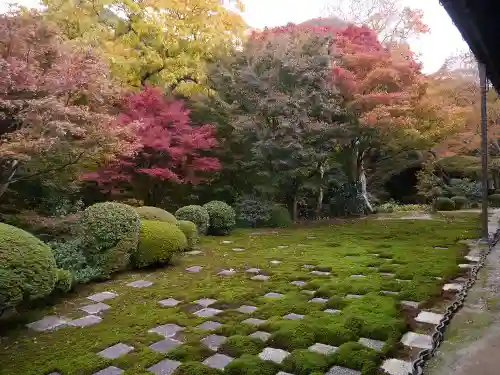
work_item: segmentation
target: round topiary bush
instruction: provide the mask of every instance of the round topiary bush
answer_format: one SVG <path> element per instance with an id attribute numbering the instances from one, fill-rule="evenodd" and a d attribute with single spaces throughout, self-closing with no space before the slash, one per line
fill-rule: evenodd
<path id="1" fill-rule="evenodd" d="M 81 221 L 84 239 L 84 253 L 88 265 L 101 270 L 103 279 L 107 277 L 113 272 L 125 269 L 128 266 L 131 254 L 136 250 L 139 237 L 140 219 L 133 207 L 124 204 L 111 202 L 93 204 L 84 211 Z"/>
<path id="2" fill-rule="evenodd" d="M 184 234 L 186 237 L 188 245 L 187 247 L 190 249 L 199 241 L 199 236 L 196 225 L 193 222 L 185 220 L 180 220 L 176 223 L 180 229 Z"/>
<path id="3" fill-rule="evenodd" d="M 204 236 L 207 232 L 209 224 L 209 215 L 207 211 L 204 207 L 197 205 L 190 205 L 178 209 L 175 213 L 175 217 L 179 220 L 184 220 L 193 222 L 196 226 L 199 234 Z"/>
<path id="4" fill-rule="evenodd" d="M 207 203 L 203 206 L 207 211 L 209 215 L 209 233 L 213 235 L 225 235 L 229 234 L 234 227 L 236 223 L 236 216 L 235 212 L 232 207 L 224 202 L 220 201 L 212 201 Z"/>
<path id="5" fill-rule="evenodd" d="M 442 197 L 437 197 L 434 204 L 436 209 L 439 211 L 451 211 L 455 209 L 455 203 L 450 198 Z"/>
<path id="6" fill-rule="evenodd" d="M 159 264 L 167 264 L 174 254 L 185 250 L 187 246 L 187 239 L 183 232 L 175 225 L 159 221 L 142 220 L 140 228 L 140 236 L 137 250 L 134 254 L 132 260 L 133 265 L 139 268 Z"/>
<path id="7" fill-rule="evenodd" d="M 500 207 L 500 194 L 493 194 L 488 197 L 489 203 L 491 207 Z"/>
<path id="8" fill-rule="evenodd" d="M 270 218 L 268 222 L 268 226 L 272 227 L 281 228 L 290 227 L 293 223 L 290 214 L 287 208 L 280 205 L 275 205 L 271 210 L 270 214 Z"/>
<path id="9" fill-rule="evenodd" d="M 62 292 L 66 292 L 70 291 L 73 285 L 73 276 L 70 271 L 62 269 L 57 269 L 56 272 L 56 279 L 55 290 Z"/>
<path id="10" fill-rule="evenodd" d="M 155 207 L 151 206 L 142 206 L 140 207 L 136 207 L 135 210 L 139 215 L 140 219 L 145 220 L 149 220 L 167 222 L 173 224 L 177 223 L 176 217 L 167 211 L 160 208 Z"/>
<path id="11" fill-rule="evenodd" d="M 455 206 L 455 208 L 458 209 L 466 208 L 468 205 L 468 200 L 466 197 L 462 196 L 455 196 L 450 199 L 454 202 Z"/>
<path id="12" fill-rule="evenodd" d="M 13 307 L 25 300 L 34 300 L 48 295 L 53 291 L 56 281 L 56 263 L 50 247 L 45 244 L 31 234 L 23 230 L 7 224 L 0 223 L 0 309 L 6 307 Z"/>

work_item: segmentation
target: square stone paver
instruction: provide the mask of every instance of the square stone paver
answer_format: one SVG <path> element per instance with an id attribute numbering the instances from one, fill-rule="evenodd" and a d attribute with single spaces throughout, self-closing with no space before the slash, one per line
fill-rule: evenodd
<path id="1" fill-rule="evenodd" d="M 426 311 L 421 311 L 415 319 L 417 322 L 431 324 L 437 325 L 440 322 L 444 315 Z"/>
<path id="2" fill-rule="evenodd" d="M 143 280 L 138 280 L 127 284 L 127 286 L 128 286 L 136 288 L 141 288 L 148 287 L 154 284 L 152 283 L 154 282 Z"/>
<path id="3" fill-rule="evenodd" d="M 283 316 L 284 319 L 293 320 L 299 320 L 304 318 L 304 315 L 292 313 L 290 313 L 288 314 Z"/>
<path id="4" fill-rule="evenodd" d="M 257 307 L 255 306 L 247 305 L 243 305 L 238 308 L 235 310 L 241 313 L 248 314 L 252 313 L 257 310 Z"/>
<path id="5" fill-rule="evenodd" d="M 222 312 L 222 310 L 221 310 L 208 307 L 195 312 L 193 314 L 199 317 L 210 317 L 215 316 Z"/>
<path id="6" fill-rule="evenodd" d="M 340 313 L 341 311 L 342 310 L 332 309 L 325 309 L 324 312 L 327 313 L 333 314 L 336 313 Z"/>
<path id="7" fill-rule="evenodd" d="M 310 272 L 312 273 L 310 274 L 321 276 L 329 276 L 330 274 L 330 272 L 321 271 L 315 270 L 314 270 Z"/>
<path id="8" fill-rule="evenodd" d="M 118 343 L 101 351 L 97 353 L 100 356 L 104 358 L 110 359 L 114 359 L 119 358 L 119 357 L 128 353 L 134 349 L 134 347 L 122 343 Z"/>
<path id="9" fill-rule="evenodd" d="M 218 301 L 217 300 L 208 298 L 204 298 L 194 301 L 194 303 L 204 307 L 208 307 Z"/>
<path id="10" fill-rule="evenodd" d="M 266 298 L 276 299 L 281 298 L 285 295 L 278 293 L 274 292 L 270 292 L 266 294 L 263 296 Z"/>
<path id="11" fill-rule="evenodd" d="M 233 248 L 232 250 L 236 252 L 242 252 L 246 250 L 243 248 Z"/>
<path id="12" fill-rule="evenodd" d="M 465 255 L 465 259 L 471 262 L 472 262 L 476 263 L 480 261 L 480 257 L 476 256 L 467 255 L 466 257 Z"/>
<path id="13" fill-rule="evenodd" d="M 408 375 L 411 371 L 412 366 L 411 362 L 409 362 L 397 359 L 392 358 L 384 361 L 381 367 L 387 374 L 392 375 Z"/>
<path id="14" fill-rule="evenodd" d="M 361 375 L 361 372 L 356 370 L 351 369 L 339 366 L 333 366 L 333 367 L 329 369 L 327 373 L 324 375 Z M 408 374 L 403 374 L 406 375 Z"/>
<path id="15" fill-rule="evenodd" d="M 432 337 L 427 335 L 420 334 L 413 332 L 408 332 L 402 337 L 401 342 L 406 346 L 424 349 L 428 349 L 432 348 Z"/>
<path id="16" fill-rule="evenodd" d="M 79 309 L 91 315 L 100 313 L 100 312 L 108 310 L 110 308 L 112 308 L 108 305 L 100 302 L 99 303 L 88 305 L 79 308 Z"/>
<path id="17" fill-rule="evenodd" d="M 214 354 L 214 355 L 204 360 L 202 363 L 208 367 L 216 369 L 223 370 L 227 365 L 233 361 L 233 358 L 226 355 L 220 354 Z"/>
<path id="18" fill-rule="evenodd" d="M 203 267 L 199 266 L 192 266 L 185 269 L 188 272 L 192 273 L 196 273 L 200 272 Z"/>
<path id="19" fill-rule="evenodd" d="M 377 340 L 375 340 L 367 338 L 360 338 L 358 342 L 363 345 L 367 347 L 375 350 L 379 352 L 381 351 L 385 344 L 385 342 Z"/>
<path id="20" fill-rule="evenodd" d="M 110 366 L 97 372 L 92 375 L 119 375 L 123 373 L 124 371 L 117 367 L 113 366 Z"/>
<path id="21" fill-rule="evenodd" d="M 251 276 L 251 280 L 260 281 L 268 281 L 270 277 L 271 276 L 263 275 L 256 275 L 252 277 Z"/>
<path id="22" fill-rule="evenodd" d="M 158 302 L 161 306 L 166 307 L 174 307 L 178 305 L 182 301 L 179 301 L 173 298 L 167 298 L 169 299 L 165 299 Z"/>
<path id="23" fill-rule="evenodd" d="M 312 290 L 301 290 L 302 293 L 312 296 L 315 295 L 316 291 Z"/>
<path id="24" fill-rule="evenodd" d="M 211 331 L 215 330 L 221 326 L 222 326 L 222 324 L 218 322 L 212 321 L 207 321 L 197 326 L 196 328 L 206 331 Z"/>
<path id="25" fill-rule="evenodd" d="M 211 350 L 216 351 L 217 351 L 219 347 L 227 341 L 227 337 L 223 336 L 215 335 L 210 335 L 200 340 L 202 344 Z"/>
<path id="26" fill-rule="evenodd" d="M 281 364 L 284 360 L 290 353 L 284 350 L 275 348 L 267 347 L 260 353 L 259 353 L 258 357 L 262 360 L 267 361 L 271 361 L 278 364 Z"/>
<path id="27" fill-rule="evenodd" d="M 275 265 L 281 264 L 281 261 L 277 260 L 272 260 L 268 263 Z"/>
<path id="28" fill-rule="evenodd" d="M 111 292 L 106 292 L 108 291 L 105 292 L 97 293 L 87 297 L 87 298 L 96 302 L 101 302 L 105 300 L 112 299 L 118 296 L 119 295 Z"/>
<path id="29" fill-rule="evenodd" d="M 315 343 L 315 344 L 309 347 L 308 349 L 313 352 L 324 355 L 329 355 L 335 353 L 338 349 L 338 347 L 328 345 L 320 343 Z"/>
<path id="30" fill-rule="evenodd" d="M 229 269 L 227 270 L 223 270 L 218 273 L 217 274 L 217 275 L 222 276 L 231 276 L 235 274 L 236 274 L 237 271 L 233 269 Z"/>
<path id="31" fill-rule="evenodd" d="M 87 316 L 68 322 L 69 327 L 70 326 L 81 327 L 85 327 L 99 323 L 103 320 L 99 317 L 94 315 L 87 315 Z"/>
<path id="32" fill-rule="evenodd" d="M 67 324 L 68 321 L 61 318 L 57 316 L 45 316 L 43 319 L 27 324 L 27 327 L 36 331 L 45 331 L 57 328 Z"/>
<path id="33" fill-rule="evenodd" d="M 245 272 L 257 274 L 261 272 L 261 269 L 257 268 L 250 268 L 245 271 Z"/>
<path id="34" fill-rule="evenodd" d="M 175 324 L 167 324 L 159 326 L 158 326 L 149 330 L 148 332 L 152 333 L 156 333 L 167 338 L 175 336 L 180 331 L 185 330 L 183 329 L 185 328 Z"/>
<path id="35" fill-rule="evenodd" d="M 349 294 L 345 296 L 345 298 L 350 299 L 357 299 L 362 298 L 362 295 L 353 294 Z"/>
<path id="36" fill-rule="evenodd" d="M 247 324 L 255 326 L 259 326 L 265 323 L 266 321 L 261 319 L 253 318 L 249 318 L 241 322 L 244 324 Z"/>
<path id="37" fill-rule="evenodd" d="M 253 338 L 258 339 L 264 342 L 268 341 L 272 334 L 264 331 L 257 331 L 247 336 L 251 337 L 249 338 Z"/>
<path id="38" fill-rule="evenodd" d="M 156 375 L 169 375 L 173 374 L 176 369 L 181 365 L 181 362 L 167 359 L 165 359 L 152 366 L 148 368 L 148 370 Z"/>
<path id="39" fill-rule="evenodd" d="M 443 291 L 451 291 L 456 292 L 461 291 L 463 287 L 462 284 L 454 283 L 448 283 L 450 284 L 445 284 L 442 288 Z"/>
<path id="40" fill-rule="evenodd" d="M 150 345 L 149 348 L 157 352 L 164 353 L 166 353 L 175 348 L 183 344 L 181 343 L 183 342 L 170 338 L 166 338 L 166 339 L 156 342 Z"/>
<path id="41" fill-rule="evenodd" d="M 291 284 L 296 286 L 301 287 L 307 284 L 306 283 L 306 282 L 298 280 L 296 281 L 292 281 Z"/>
<path id="42" fill-rule="evenodd" d="M 302 266 L 302 268 L 309 269 L 314 269 L 315 267 L 314 265 L 306 264 Z"/>
<path id="43" fill-rule="evenodd" d="M 328 300 L 323 298 L 318 297 L 314 298 L 308 301 L 311 303 L 324 303 L 328 302 Z"/>

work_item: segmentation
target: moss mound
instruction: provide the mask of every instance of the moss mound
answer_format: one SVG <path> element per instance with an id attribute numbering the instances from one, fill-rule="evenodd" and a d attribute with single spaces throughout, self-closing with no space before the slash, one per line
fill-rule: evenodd
<path id="1" fill-rule="evenodd" d="M 190 249 L 199 241 L 199 236 L 198 231 L 196 226 L 193 222 L 185 220 L 178 220 L 177 224 L 180 230 L 183 232 L 186 237 L 188 245 L 187 247 Z"/>

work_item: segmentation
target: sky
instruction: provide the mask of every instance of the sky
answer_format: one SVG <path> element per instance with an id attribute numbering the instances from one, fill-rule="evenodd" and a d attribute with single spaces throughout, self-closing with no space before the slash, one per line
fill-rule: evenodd
<path id="1" fill-rule="evenodd" d="M 424 72 L 431 73 L 439 69 L 447 57 L 459 51 L 464 51 L 468 47 L 446 12 L 439 3 L 439 0 L 401 0 L 407 5 L 413 8 L 418 8 L 424 10 L 424 20 L 430 28 L 430 33 L 410 42 L 413 51 L 420 54 Z M 298 23 L 314 18 L 327 16 L 325 6 L 328 0 L 244 0 L 245 6 L 244 19 L 252 28 L 259 28 L 283 25 L 289 22 Z M 18 0 L 18 3 L 28 6 L 37 6 L 38 0 Z M 11 0 L 0 0 L 0 12 L 6 10 Z"/>

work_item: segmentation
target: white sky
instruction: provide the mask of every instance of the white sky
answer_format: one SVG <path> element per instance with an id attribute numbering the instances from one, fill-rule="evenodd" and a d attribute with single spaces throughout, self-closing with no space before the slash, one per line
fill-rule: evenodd
<path id="1" fill-rule="evenodd" d="M 429 34 L 423 36 L 418 40 L 410 43 L 414 52 L 419 53 L 424 66 L 424 71 L 428 73 L 435 71 L 441 66 L 445 58 L 460 50 L 465 50 L 467 46 L 444 9 L 440 5 L 438 0 L 403 0 L 406 5 L 415 8 L 421 8 L 424 12 L 424 20 L 429 26 L 431 30 Z M 285 24 L 289 22 L 298 23 L 314 18 L 327 16 L 325 9 L 326 0 L 244 0 L 246 9 L 243 15 L 246 21 L 251 27 L 258 28 L 277 26 Z M 27 6 L 34 6 L 38 5 L 38 0 L 19 0 L 18 2 Z M 0 0 L 0 12 L 4 11 L 12 0 Z"/>

